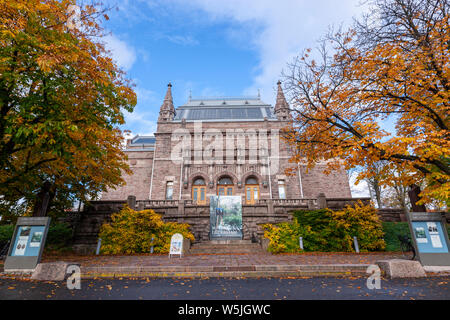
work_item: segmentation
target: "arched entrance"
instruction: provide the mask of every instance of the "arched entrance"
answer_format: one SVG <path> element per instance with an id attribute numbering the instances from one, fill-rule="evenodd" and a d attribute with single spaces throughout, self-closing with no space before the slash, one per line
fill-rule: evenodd
<path id="1" fill-rule="evenodd" d="M 232 196 L 234 192 L 234 186 L 233 182 L 231 178 L 227 176 L 226 176 L 219 178 L 219 179 L 217 183 L 217 195 L 222 196 Z"/>
<path id="2" fill-rule="evenodd" d="M 245 192 L 246 204 L 255 204 L 259 198 L 259 186 L 257 178 L 252 176 L 253 177 L 248 177 L 245 182 Z"/>
<path id="3" fill-rule="evenodd" d="M 206 184 L 204 179 L 200 177 L 195 179 L 192 185 L 192 198 L 193 202 L 199 205 L 205 205 L 206 203 Z"/>

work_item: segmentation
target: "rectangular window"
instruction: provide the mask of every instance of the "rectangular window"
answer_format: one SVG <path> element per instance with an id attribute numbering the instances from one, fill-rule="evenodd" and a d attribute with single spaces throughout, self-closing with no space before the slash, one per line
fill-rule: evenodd
<path id="1" fill-rule="evenodd" d="M 205 200 L 205 188 L 201 188 L 200 190 L 201 194 L 200 196 L 200 200 L 203 201 Z"/>
<path id="2" fill-rule="evenodd" d="M 196 201 L 197 201 L 198 197 L 197 190 L 197 188 L 194 188 L 193 195 L 193 200 Z"/>
<path id="3" fill-rule="evenodd" d="M 170 181 L 166 183 L 166 200 L 172 200 L 173 198 L 173 183 L 174 182 Z"/>
<path id="4" fill-rule="evenodd" d="M 286 199 L 286 195 L 285 182 L 284 180 L 279 180 L 278 182 L 279 198 L 282 199 Z"/>

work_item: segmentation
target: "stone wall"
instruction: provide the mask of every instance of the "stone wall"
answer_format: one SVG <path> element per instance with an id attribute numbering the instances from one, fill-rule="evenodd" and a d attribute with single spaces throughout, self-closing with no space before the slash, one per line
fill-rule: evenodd
<path id="1" fill-rule="evenodd" d="M 130 196 L 127 201 L 93 201 L 85 207 L 83 212 L 70 214 L 68 218 L 74 226 L 74 250 L 84 253 L 94 252 L 98 239 L 98 234 L 102 224 L 110 221 L 112 213 L 119 212 L 126 203 L 137 210 L 152 209 L 157 213 L 161 214 L 164 220 L 189 224 L 197 242 L 209 241 L 209 222 L 210 216 L 209 205 L 198 205 L 189 200 L 136 200 L 135 196 Z M 354 204 L 358 199 L 368 204 L 369 198 L 356 199 L 352 198 L 326 198 L 322 193 L 318 198 L 296 199 L 261 199 L 254 205 L 243 205 L 243 239 L 259 241 L 262 232 L 259 225 L 269 223 L 278 223 L 292 220 L 292 212 L 296 210 L 302 210 L 323 208 L 340 209 L 349 204 Z"/>
<path id="2" fill-rule="evenodd" d="M 139 199 L 149 199 L 151 177 L 154 151 L 127 151 L 128 161 L 129 166 L 132 171 L 132 175 L 125 174 L 121 175 L 125 182 L 124 186 L 119 186 L 115 189 L 110 189 L 106 192 L 102 193 L 101 200 L 110 200 L 125 199 L 129 194 L 133 194 Z"/>

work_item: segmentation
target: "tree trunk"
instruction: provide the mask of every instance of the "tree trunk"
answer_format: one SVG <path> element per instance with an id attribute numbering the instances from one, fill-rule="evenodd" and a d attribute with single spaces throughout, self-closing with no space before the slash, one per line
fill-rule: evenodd
<path id="1" fill-rule="evenodd" d="M 50 182 L 46 181 L 42 186 L 40 191 L 37 196 L 33 210 L 33 216 L 36 217 L 43 217 L 47 215 L 48 206 L 53 198 L 54 194 L 51 189 L 52 185 Z"/>
<path id="2" fill-rule="evenodd" d="M 419 195 L 421 191 L 419 186 L 415 185 L 411 185 L 409 190 L 408 193 L 410 199 L 412 210 L 412 212 L 426 212 L 426 208 L 425 205 L 417 205 L 417 203 L 420 199 Z"/>

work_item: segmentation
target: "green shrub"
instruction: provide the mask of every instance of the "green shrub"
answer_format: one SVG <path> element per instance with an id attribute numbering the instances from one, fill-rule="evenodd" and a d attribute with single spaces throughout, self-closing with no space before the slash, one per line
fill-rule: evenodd
<path id="1" fill-rule="evenodd" d="M 46 241 L 46 248 L 52 250 L 59 250 L 70 246 L 72 238 L 72 228 L 68 224 L 64 223 L 55 223 L 50 225 Z"/>
<path id="2" fill-rule="evenodd" d="M 382 225 L 376 212 L 375 208 L 358 203 L 353 207 L 349 206 L 342 210 L 334 212 L 328 209 L 309 211 L 297 211 L 293 213 L 294 221 L 291 223 L 282 223 L 275 225 L 267 224 L 262 226 L 265 231 L 264 236 L 270 240 L 268 250 L 273 253 L 292 252 L 300 252 L 299 237 L 303 237 L 304 251 L 339 252 L 349 252 L 354 251 L 353 246 L 353 235 L 358 238 L 359 246 L 361 252 L 380 250 L 384 249 L 385 245 L 383 237 Z"/>
<path id="3" fill-rule="evenodd" d="M 409 227 L 407 222 L 383 222 L 383 230 L 385 234 L 384 239 L 386 243 L 386 251 L 401 251 L 400 242 L 398 238 L 400 236 L 407 236 L 411 237 Z"/>
<path id="4" fill-rule="evenodd" d="M 12 238 L 14 230 L 14 225 L 10 224 L 8 225 L 0 225 L 0 249 L 2 249 L 5 244 Z"/>

